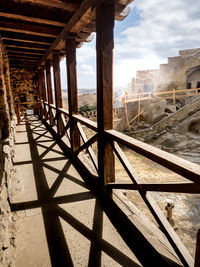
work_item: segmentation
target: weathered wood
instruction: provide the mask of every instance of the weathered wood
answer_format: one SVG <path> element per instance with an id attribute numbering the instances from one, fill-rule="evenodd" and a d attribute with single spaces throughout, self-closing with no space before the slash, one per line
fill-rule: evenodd
<path id="1" fill-rule="evenodd" d="M 112 149 L 110 145 L 107 141 L 105 137 L 104 130 L 113 129 L 113 50 L 114 44 L 113 40 L 114 16 L 114 1 L 110 1 L 109 3 L 104 3 L 103 1 L 99 1 L 96 10 L 96 31 L 97 33 L 96 38 L 97 60 L 97 113 L 98 135 L 98 159 L 99 175 L 101 180 L 104 185 L 110 182 L 115 182 L 115 170 L 114 155 Z"/>
<path id="2" fill-rule="evenodd" d="M 41 80 L 42 91 L 43 97 L 43 101 L 47 101 L 46 87 L 45 82 L 44 71 L 44 67 L 40 70 Z"/>
<path id="3" fill-rule="evenodd" d="M 53 99 L 52 84 L 51 77 L 51 73 L 50 69 L 51 65 L 49 61 L 47 61 L 45 65 L 46 71 L 46 80 L 47 86 L 48 100 L 48 104 L 53 104 Z"/>
<path id="4" fill-rule="evenodd" d="M 87 149 L 90 157 L 95 168 L 98 173 L 98 165 L 95 154 L 94 153 L 91 147 L 87 147 L 89 148 Z M 77 126 L 81 136 L 84 143 L 85 145 L 88 141 L 88 140 L 86 136 L 84 131 L 83 130 L 81 125 L 80 124 L 79 122 L 77 125 Z"/>
<path id="5" fill-rule="evenodd" d="M 77 80 L 76 59 L 76 43 L 74 38 L 66 38 L 65 41 L 65 47 L 67 60 L 66 61 L 67 72 L 68 90 L 68 107 L 69 111 L 70 127 L 70 132 L 71 146 L 72 152 L 75 152 L 80 146 L 80 137 L 79 132 L 77 128 L 77 122 L 73 119 L 72 115 L 78 114 L 78 99 Z"/>
<path id="6" fill-rule="evenodd" d="M 138 153 L 167 168 L 198 184 L 200 183 L 200 166 L 194 163 L 188 161 L 169 153 L 159 149 L 150 145 L 123 134 L 118 132 L 114 130 L 106 130 L 106 137 L 113 141 L 114 140 Z"/>
<path id="7" fill-rule="evenodd" d="M 199 267 L 200 265 L 200 230 L 198 230 L 197 237 L 196 248 L 195 259 L 195 263 L 194 267 Z"/>
<path id="8" fill-rule="evenodd" d="M 92 137 L 85 143 L 80 147 L 78 147 L 80 148 L 76 150 L 74 154 L 77 155 L 82 151 L 85 149 L 89 149 L 87 148 L 92 145 L 96 140 L 97 142 L 97 134 L 96 134 Z"/>
<path id="9" fill-rule="evenodd" d="M 65 23 L 57 21 L 44 19 L 39 18 L 35 17 L 28 16 L 15 14 L 7 12 L 0 12 L 0 17 L 5 17 L 10 19 L 14 19 L 30 22 L 43 24 L 50 25 L 59 26 L 63 26 L 61 27 L 65 26 Z"/>
<path id="10" fill-rule="evenodd" d="M 15 2 L 13 0 L 11 4 L 10 1 L 1 1 L 1 10 L 0 16 L 19 20 L 28 21 L 35 23 L 54 25 L 58 26 L 58 23 L 62 23 L 62 24 L 67 22 L 71 16 L 72 15 L 68 11 L 56 8 L 48 8 L 37 5 L 36 4 L 34 5 L 26 3 L 20 3 L 19 1 Z"/>
<path id="11" fill-rule="evenodd" d="M 157 183 L 151 184 L 146 184 L 140 183 L 139 186 L 144 192 L 148 191 L 159 192 L 164 192 L 179 193 L 200 194 L 200 185 L 193 183 L 172 183 L 168 184 L 165 183 L 161 184 Z M 114 189 L 134 190 L 138 190 L 138 185 L 130 183 L 110 183 L 106 185 L 107 188 Z"/>
<path id="12" fill-rule="evenodd" d="M 60 120 L 60 115 L 59 108 L 62 108 L 62 93 L 61 86 L 60 69 L 60 61 L 59 51 L 54 51 L 53 56 L 53 65 L 54 83 L 55 99 L 56 109 L 56 113 L 57 127 L 57 131 L 59 135 L 60 133 L 61 135 L 62 131 Z"/>
<path id="13" fill-rule="evenodd" d="M 34 50 L 32 51 L 24 49 L 13 47 L 6 46 L 6 49 L 8 53 L 13 53 L 27 55 L 37 55 L 42 56 L 44 54 L 43 51 L 37 51 L 39 50 L 34 51 Z"/>
<path id="14" fill-rule="evenodd" d="M 37 5 L 45 6 L 49 8 L 49 7 L 53 7 L 58 8 L 72 12 L 76 10 L 80 4 L 82 2 L 79 0 L 68 0 L 62 1 L 48 0 L 37 0 Z M 24 3 L 28 3 L 35 4 L 35 0 L 22 0 L 19 2 Z"/>
<path id="15" fill-rule="evenodd" d="M 14 21 L 14 22 L 7 20 L 5 21 L 0 19 L 0 30 L 14 32 L 29 34 L 34 34 L 32 35 L 51 37 L 55 37 L 61 32 L 62 28 L 54 27 L 50 27 L 42 25 L 26 24 L 27 23 L 18 22 Z"/>
<path id="16" fill-rule="evenodd" d="M 159 207 L 150 194 L 142 190 L 142 187 L 140 187 L 140 180 L 137 174 L 126 157 L 123 152 L 118 145 L 119 144 L 115 144 L 115 147 L 111 142 L 111 145 L 123 166 L 134 183 L 137 187 L 137 189 L 145 203 L 151 212 L 161 229 L 166 236 L 170 243 L 181 260 L 183 262 L 184 266 L 193 266 L 194 262 L 191 256 L 183 244 L 180 239 L 171 226 L 163 214 Z"/>
<path id="17" fill-rule="evenodd" d="M 24 55 L 11 52 L 9 52 L 7 53 L 8 57 L 21 58 L 26 59 L 24 60 L 29 59 L 37 59 L 35 60 L 40 59 L 40 56 L 36 55 Z"/>
<path id="18" fill-rule="evenodd" d="M 11 47 L 17 49 L 21 49 L 19 48 L 30 50 L 36 50 L 36 48 L 39 52 L 39 50 L 44 52 L 48 48 L 48 44 L 39 44 L 29 43 L 21 41 L 8 40 L 4 39 L 4 44 L 6 48 L 6 49 Z"/>
<path id="19" fill-rule="evenodd" d="M 23 33 L 16 33 L 4 31 L 1 30 L 1 39 L 6 40 L 10 40 L 20 42 L 34 43 L 41 44 L 49 45 L 53 42 L 54 38 L 48 37 L 39 36 L 35 35 L 31 35 Z"/>
<path id="20" fill-rule="evenodd" d="M 73 29 L 78 26 L 83 19 L 84 21 L 84 16 L 88 17 L 88 12 L 91 12 L 91 6 L 96 4 L 96 0 L 84 0 L 81 4 L 79 8 L 74 14 L 69 21 L 68 21 L 63 30 L 53 43 L 44 56 L 41 62 L 41 64 L 50 56 L 53 51 L 60 48 L 59 46 L 70 32 L 73 32 Z"/>
<path id="21" fill-rule="evenodd" d="M 86 126 L 92 130 L 96 132 L 97 132 L 97 123 L 90 120 L 79 115 L 73 115 L 73 118 L 77 121 Z"/>

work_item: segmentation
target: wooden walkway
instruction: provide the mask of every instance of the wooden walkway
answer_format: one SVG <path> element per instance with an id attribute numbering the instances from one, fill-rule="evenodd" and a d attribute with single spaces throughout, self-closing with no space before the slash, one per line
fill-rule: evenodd
<path id="1" fill-rule="evenodd" d="M 39 266 L 127 266 L 141 266 L 139 262 L 117 232 L 103 211 L 99 202 L 89 190 L 69 160 L 63 154 L 55 142 L 40 121 L 35 120 L 24 123 L 17 127 L 15 167 L 16 167 L 18 176 L 21 181 L 21 190 L 11 201 L 18 204 L 11 205 L 16 211 L 17 223 L 17 232 L 16 267 Z"/>

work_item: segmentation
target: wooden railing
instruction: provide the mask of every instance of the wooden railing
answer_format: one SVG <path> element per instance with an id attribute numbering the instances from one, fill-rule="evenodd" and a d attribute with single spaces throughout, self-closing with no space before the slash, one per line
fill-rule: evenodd
<path id="1" fill-rule="evenodd" d="M 150 194 L 151 191 L 158 192 L 183 193 L 196 194 L 200 194 L 200 166 L 190 162 L 164 151 L 120 133 L 114 130 L 105 130 L 104 135 L 112 149 L 124 168 L 132 183 L 117 183 L 115 182 L 106 184 L 105 188 L 110 192 L 114 189 L 125 189 L 138 191 L 144 202 L 149 209 L 156 221 L 180 259 L 184 266 L 194 266 L 194 261 L 193 259 L 181 241 Z M 56 109 L 55 105 L 41 101 L 38 105 L 38 112 L 40 117 L 59 142 L 64 151 L 68 151 L 74 159 L 78 162 L 80 161 L 79 155 L 84 149 L 89 156 L 92 163 L 88 165 L 88 162 L 83 160 L 82 163 L 87 169 L 96 179 L 100 179 L 99 174 L 98 165 L 95 152 L 92 149 L 92 145 L 98 140 L 97 127 L 97 123 L 90 120 L 79 115 L 72 115 L 71 119 L 69 118 L 69 114 L 65 109 L 61 108 Z M 141 182 L 137 174 L 120 147 L 122 145 L 157 163 L 182 176 L 189 181 L 186 183 L 150 183 L 146 184 Z M 76 122 L 76 126 L 78 130 L 81 140 L 79 148 L 75 151 L 71 150 L 70 129 L 72 121 Z M 84 131 L 84 127 L 89 128 L 94 134 L 88 139 Z M 199 248 L 200 237 L 198 240 L 196 252 L 196 263 L 198 263 L 200 255 Z"/>
<path id="2" fill-rule="evenodd" d="M 129 94 L 125 93 L 123 97 L 120 99 L 122 99 L 122 103 L 124 103 L 125 110 L 126 120 L 127 129 L 129 130 L 130 128 L 130 124 L 137 119 L 137 120 L 139 124 L 140 116 L 140 115 L 145 111 L 141 110 L 141 101 L 153 99 L 153 98 L 158 97 L 161 99 L 171 99 L 173 100 L 173 104 L 175 107 L 176 103 L 176 99 L 182 98 L 190 96 L 194 96 L 199 94 L 200 88 L 194 88 L 196 89 L 192 89 L 176 90 L 174 89 L 170 91 L 160 92 L 138 92 L 134 94 Z M 127 103 L 138 102 L 138 111 L 136 115 L 130 120 L 129 121 L 128 116 Z"/>
<path id="3" fill-rule="evenodd" d="M 30 108 L 26 107 L 27 105 L 31 105 L 32 107 L 31 109 L 35 110 L 39 109 L 38 108 L 39 103 L 37 102 L 22 102 L 18 101 L 20 102 L 15 103 L 17 102 L 14 103 L 16 115 L 17 115 L 17 120 L 18 126 L 22 120 L 22 111 L 26 112 L 26 111 L 30 110 Z"/>

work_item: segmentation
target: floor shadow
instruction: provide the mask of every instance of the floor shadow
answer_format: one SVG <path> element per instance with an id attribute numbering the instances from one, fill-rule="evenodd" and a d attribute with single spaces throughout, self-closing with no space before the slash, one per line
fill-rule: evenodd
<path id="1" fill-rule="evenodd" d="M 47 164 L 50 161 L 58 161 L 61 159 L 66 159 L 61 152 L 54 149 L 55 141 L 47 135 L 48 131 L 42 126 L 43 131 L 40 131 L 41 127 L 37 120 L 25 121 L 25 123 L 29 146 L 30 146 L 31 160 L 20 162 L 15 162 L 15 165 L 32 164 L 38 200 L 17 203 L 12 203 L 11 206 L 12 211 L 31 209 L 40 207 L 41 208 L 50 256 L 52 266 L 58 267 L 67 266 L 74 266 L 74 265 L 67 241 L 67 237 L 70 233 L 64 234 L 60 219 L 62 219 L 90 241 L 90 249 L 88 261 L 88 266 L 92 267 L 93 266 L 97 267 L 101 266 L 102 252 L 106 253 L 110 257 L 115 261 L 122 266 L 139 266 L 139 265 L 113 245 L 103 239 L 102 235 L 103 229 L 103 211 L 100 203 L 96 200 L 95 205 L 92 230 L 89 228 L 59 205 L 63 204 L 83 201 L 96 198 L 90 191 L 83 192 L 62 196 L 55 196 L 64 178 L 67 179 L 87 190 L 86 184 L 77 178 L 67 173 L 71 164 L 69 159 L 61 170 L 59 170 L 54 167 Z M 50 188 L 47 181 L 48 177 L 45 176 L 44 168 L 47 168 L 58 175 L 56 179 Z M 54 142 L 48 147 L 40 143 L 43 137 Z M 50 159 L 44 159 L 50 150 L 57 153 L 58 157 L 54 157 Z M 39 156 L 39 146 L 46 150 Z M 37 128 L 39 130 L 36 135 Z M 34 125 L 35 122 L 38 125 Z"/>

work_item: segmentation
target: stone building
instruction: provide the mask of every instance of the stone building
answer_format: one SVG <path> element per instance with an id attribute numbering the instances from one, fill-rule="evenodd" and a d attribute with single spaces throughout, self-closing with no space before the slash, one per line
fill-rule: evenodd
<path id="1" fill-rule="evenodd" d="M 193 49 L 183 50 L 179 51 L 179 56 L 173 57 L 168 57 L 168 64 L 161 64 L 159 70 L 145 70 L 137 71 L 136 78 L 132 78 L 132 91 L 135 92 L 139 91 L 142 92 L 150 92 L 171 91 L 172 89 L 179 90 L 183 89 L 200 88 L 200 48 Z"/>

